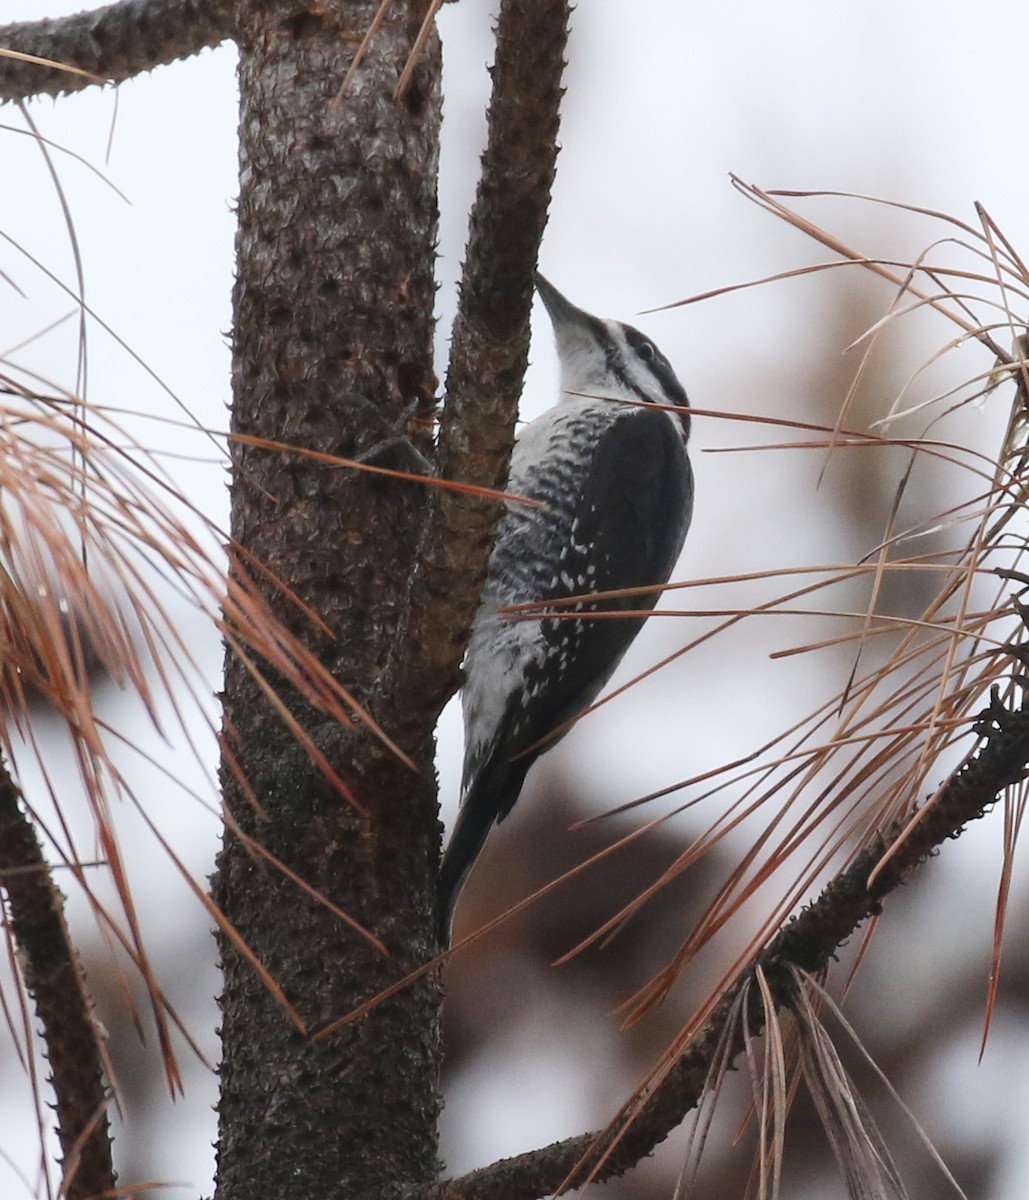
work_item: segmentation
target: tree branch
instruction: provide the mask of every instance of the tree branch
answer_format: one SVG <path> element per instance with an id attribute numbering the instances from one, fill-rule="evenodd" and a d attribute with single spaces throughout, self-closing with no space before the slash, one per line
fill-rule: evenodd
<path id="1" fill-rule="evenodd" d="M 568 0 L 504 0 L 499 13 L 487 147 L 471 221 L 448 371 L 447 396 L 438 444 L 441 477 L 501 489 L 506 478 L 528 351 L 533 276 L 555 174 L 562 76 L 569 10 Z M 495 501 L 439 490 L 433 494 L 432 511 L 411 594 L 411 603 L 402 645 L 405 660 L 396 659 L 382 692 L 396 708 L 396 720 L 422 721 L 424 712 L 439 710 L 458 685 L 457 673 L 471 619 L 477 606 L 492 536 L 501 508 Z"/>
<path id="2" fill-rule="evenodd" d="M 64 18 L 0 25 L 0 48 L 72 66 L 104 81 L 119 82 L 160 65 L 195 54 L 205 48 L 216 46 L 234 34 L 234 5 L 233 0 L 124 0 Z M 53 95 L 80 90 L 95 83 L 97 79 L 0 55 L 0 100 L 8 101 L 42 94 Z"/>
<path id="3" fill-rule="evenodd" d="M 790 921 L 756 958 L 772 989 L 777 1008 L 790 1008 L 794 997 L 794 967 L 812 974 L 827 969 L 839 948 L 865 920 L 880 912 L 882 901 L 946 840 L 959 836 L 964 826 L 986 814 L 1006 787 L 1024 780 L 1029 759 L 1029 703 L 1012 712 L 994 696 L 978 722 L 977 733 L 986 740 L 978 754 L 944 784 L 923 811 L 917 825 L 902 821 L 880 836 L 826 887 L 818 899 Z M 582 1185 L 589 1178 L 598 1183 L 624 1173 L 652 1151 L 702 1099 L 716 1057 L 724 1051 L 724 1035 L 739 994 L 751 975 L 751 971 L 721 998 L 710 1021 L 676 1061 L 630 1122 L 625 1109 L 607 1130 L 587 1133 L 503 1161 L 421 1191 L 421 1200 L 531 1200 Z M 728 1032 L 732 1058 L 744 1050 L 742 1027 Z M 752 1037 L 761 1031 L 754 1018 L 749 1025 Z M 610 1152 L 612 1130 L 619 1136 Z M 871 885 L 869 877 L 882 864 Z"/>
<path id="4" fill-rule="evenodd" d="M 10 925 L 22 957 L 24 982 L 35 1003 L 50 1063 L 65 1176 L 62 1195 L 74 1200 L 114 1194 L 116 1179 L 112 1162 L 106 1091 L 96 1028 L 92 1019 L 81 968 L 71 949 L 61 895 L 53 883 L 34 828 L 20 804 L 20 794 L 4 765 L 0 762 L 0 886 L 6 894 Z"/>

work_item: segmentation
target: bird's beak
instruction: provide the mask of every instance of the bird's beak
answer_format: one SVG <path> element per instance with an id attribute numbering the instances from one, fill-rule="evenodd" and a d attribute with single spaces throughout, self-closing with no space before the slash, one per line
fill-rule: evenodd
<path id="1" fill-rule="evenodd" d="M 585 312 L 575 306 L 538 271 L 535 276 L 536 288 L 548 312 L 555 330 L 572 325 L 580 325 L 584 323 Z"/>

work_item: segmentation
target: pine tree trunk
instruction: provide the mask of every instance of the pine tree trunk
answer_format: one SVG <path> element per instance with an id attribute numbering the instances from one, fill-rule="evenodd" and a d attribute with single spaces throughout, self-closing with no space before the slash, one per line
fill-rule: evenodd
<path id="1" fill-rule="evenodd" d="M 411 87 L 399 101 L 392 96 L 420 23 L 422 5 L 395 0 L 344 98 L 332 103 L 379 0 L 332 5 L 243 0 L 240 13 L 241 173 L 234 339 L 234 430 L 239 434 L 351 457 L 416 408 L 424 414 L 433 404 L 432 352 L 440 52 L 434 37 L 422 51 Z M 230 817 L 286 865 L 386 943 L 388 957 L 226 830 L 214 897 L 310 1030 L 317 1030 L 433 955 L 433 881 L 439 849 L 431 728 L 393 731 L 419 770 L 402 765 L 363 725 L 349 730 L 314 713 L 287 691 L 284 699 L 365 810 L 365 817 L 323 778 L 244 666 L 230 654 L 225 685 L 225 732 L 255 797 L 248 797 L 227 768 L 223 780 Z M 404 991 L 357 1024 L 316 1043 L 297 1029 L 246 959 L 223 936 L 222 1063 L 217 1195 L 222 1200 L 387 1196 L 435 1177 L 440 994 L 434 978 Z M 301 455 L 237 444 L 233 449 L 232 532 L 237 542 L 267 565 L 332 631 L 320 634 L 289 599 L 268 589 L 277 616 L 302 635 L 360 702 L 376 712 L 376 681 L 394 653 L 427 500 L 421 487 L 308 460 Z"/>

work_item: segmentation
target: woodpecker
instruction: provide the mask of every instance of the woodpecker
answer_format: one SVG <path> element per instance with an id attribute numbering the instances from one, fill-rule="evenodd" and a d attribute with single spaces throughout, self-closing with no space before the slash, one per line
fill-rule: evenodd
<path id="1" fill-rule="evenodd" d="M 505 819 L 517 800 L 529 768 L 559 737 L 537 744 L 591 704 L 611 676 L 659 596 L 658 591 L 608 602 L 583 601 L 561 611 L 589 613 L 600 611 L 640 612 L 641 618 L 565 619 L 503 617 L 504 607 L 666 583 L 680 554 L 692 514 L 693 480 L 687 453 L 689 422 L 687 396 L 664 354 L 639 330 L 613 320 L 599 319 L 576 307 L 539 274 L 535 285 L 552 321 L 560 366 L 559 402 L 523 429 L 512 452 L 507 491 L 537 504 L 509 502 L 498 527 L 464 663 L 463 707 L 465 740 L 461 809 L 442 863 L 439 885 L 441 940 L 448 945 L 454 908 L 461 888 L 492 827 Z"/>

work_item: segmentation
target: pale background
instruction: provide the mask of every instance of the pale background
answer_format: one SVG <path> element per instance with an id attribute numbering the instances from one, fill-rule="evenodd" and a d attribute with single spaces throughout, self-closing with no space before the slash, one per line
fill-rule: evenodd
<path id="1" fill-rule="evenodd" d="M 641 324 L 671 357 L 696 407 L 831 421 L 857 357 L 843 350 L 889 304 L 890 292 L 849 272 L 738 293 L 685 309 L 638 317 L 641 310 L 829 256 L 733 192 L 729 171 L 765 187 L 852 190 L 951 212 L 974 224 L 973 200 L 983 201 L 1013 244 L 1029 254 L 1029 170 L 1024 149 L 1026 6 L 1014 0 L 981 4 L 868 2 L 702 5 L 678 1 L 593 2 L 574 13 L 559 175 L 540 265 L 554 282 L 588 310 Z M 30 106 L 44 135 L 88 158 L 128 197 L 128 204 L 76 162 L 57 156 L 83 256 L 88 303 L 205 424 L 226 425 L 236 153 L 234 51 L 224 47 L 120 87 Z M 550 773 L 565 773 L 598 808 L 623 801 L 739 754 L 774 733 L 825 695 L 825 670 L 846 670 L 846 659 L 768 661 L 768 650 L 805 639 L 784 623 L 709 646 L 584 724 L 535 774 L 519 813 Z M 818 452 L 706 455 L 704 450 L 779 437 L 701 418 L 695 422 L 696 515 L 679 577 L 726 575 L 776 564 L 839 561 L 873 547 L 876 535 L 855 515 L 863 506 L 880 519 L 889 476 L 842 468 L 818 489 Z M 458 1171 L 604 1121 L 627 1092 L 626 1076 L 582 1083 L 609 1049 L 595 1027 L 528 994 L 522 1023 L 509 1024 L 487 1053 L 452 1081 L 444 1128 L 446 1158 Z M 990 1198 L 1021 1200 L 1029 1186 L 1024 1113 L 1029 1110 L 1025 1014 L 1000 1021 L 981 1064 L 977 1062 L 981 1005 L 908 1099 L 936 1137 L 991 1157 Z M 888 1011 L 946 986 L 946 964 L 965 949 L 987 978 L 1000 829 L 995 821 L 946 849 L 948 884 L 905 901 L 929 925 L 917 956 L 885 935 L 867 969 L 869 985 Z M 463 0 L 442 12 L 446 62 L 439 313 L 441 372 L 481 138 L 491 50 L 489 5 Z M 212 998 L 218 986 L 206 918 L 129 812 L 122 831 L 152 944 L 167 950 L 162 980 L 210 1057 L 216 1055 Z M 215 1080 L 187 1056 L 187 1095 L 173 1105 L 158 1093 L 127 1098 L 143 1114 L 119 1138 L 116 1152 L 190 1197 L 211 1188 Z M 0 113 L 0 230 L 75 288 L 69 242 L 52 184 L 15 108 Z M 867 205 L 822 200 L 804 210 L 870 253 L 912 257 L 941 230 Z M 74 307 L 6 240 L 0 263 L 28 298 L 0 282 L 0 352 L 18 344 Z M 6 1050 L 0 1060 L 0 1148 L 28 1179 L 0 1161 L 0 1196 L 34 1194 L 34 1122 L 20 1066 Z M 168 413 L 168 397 L 95 325 L 89 336 L 89 399 L 135 410 Z M 198 877 L 210 871 L 218 830 L 209 814 L 157 776 L 135 775 L 165 830 Z M 912 370 L 954 331 L 928 319 L 899 335 L 861 419 L 881 415 Z M 226 518 L 225 476 L 220 464 L 167 460 L 168 470 L 221 522 Z M 74 321 L 13 357 L 74 387 Z M 141 728 L 128 701 L 104 695 L 111 716 L 210 798 L 204 772 Z M 530 417 L 552 401 L 556 378 L 548 328 L 539 320 L 524 408 Z M 444 821 L 452 820 L 459 775 L 460 721 L 452 705 L 441 725 L 440 771 Z M 673 621 L 650 624 L 618 677 L 643 666 L 696 632 Z M 1008 395 L 952 423 L 948 436 L 994 448 Z M 216 691 L 222 653 L 211 631 L 183 607 L 191 642 L 208 667 L 206 692 Z M 139 423 L 139 439 L 164 451 L 210 454 L 197 439 Z M 3 20 L 59 15 L 78 3 L 4 0 Z M 989 369 L 987 354 L 973 346 L 951 356 L 954 381 Z M 838 1182 L 822 1178 L 792 1195 L 843 1195 Z M 1011 906 L 1012 939 L 1025 923 L 1024 891 Z M 927 512 L 946 495 L 947 481 L 926 484 Z M 526 981 L 512 958 L 505 988 L 517 990 Z M 923 949 L 935 935 L 946 943 L 941 961 Z M 719 590 L 708 605 L 748 602 Z M 559 1031 L 559 1046 L 540 1037 L 549 1026 Z"/>

